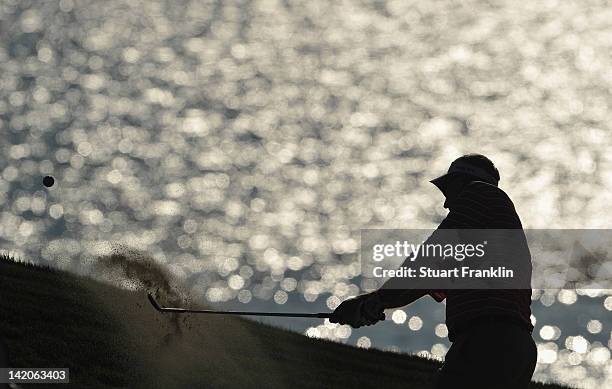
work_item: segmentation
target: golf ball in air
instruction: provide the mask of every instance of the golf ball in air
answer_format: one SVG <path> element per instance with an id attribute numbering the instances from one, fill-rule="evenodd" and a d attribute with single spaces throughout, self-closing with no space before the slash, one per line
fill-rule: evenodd
<path id="1" fill-rule="evenodd" d="M 47 187 L 49 187 L 53 186 L 55 181 L 53 177 L 51 176 L 45 176 L 43 179 L 43 185 Z"/>

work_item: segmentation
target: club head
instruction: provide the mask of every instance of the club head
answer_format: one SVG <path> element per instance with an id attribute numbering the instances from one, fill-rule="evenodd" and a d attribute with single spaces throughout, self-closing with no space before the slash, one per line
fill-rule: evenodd
<path id="1" fill-rule="evenodd" d="M 151 293 L 148 293 L 147 296 L 149 301 L 154 308 L 158 311 L 162 311 L 161 307 L 158 305 L 155 299 Z"/>

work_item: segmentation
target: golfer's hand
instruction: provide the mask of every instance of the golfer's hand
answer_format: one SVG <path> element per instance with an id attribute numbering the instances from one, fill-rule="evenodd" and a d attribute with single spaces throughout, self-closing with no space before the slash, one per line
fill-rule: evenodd
<path id="1" fill-rule="evenodd" d="M 329 322 L 343 324 L 347 324 L 354 328 L 358 328 L 362 326 L 367 326 L 372 325 L 385 318 L 384 309 L 379 297 L 374 293 L 370 293 L 347 300 L 340 304 L 332 314 Z"/>

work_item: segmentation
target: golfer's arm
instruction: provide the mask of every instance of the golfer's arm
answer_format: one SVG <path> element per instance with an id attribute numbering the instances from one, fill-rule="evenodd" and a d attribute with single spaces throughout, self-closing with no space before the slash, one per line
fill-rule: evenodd
<path id="1" fill-rule="evenodd" d="M 425 289 L 406 289 L 405 281 L 401 281 L 395 278 L 392 278 L 388 280 L 375 292 L 380 299 L 385 309 L 401 307 L 410 304 L 425 295 L 429 294 L 429 291 Z M 407 266 L 411 260 L 407 259 L 402 266 Z"/>
<path id="2" fill-rule="evenodd" d="M 421 297 L 428 294 L 428 290 L 416 289 L 384 289 L 384 287 L 375 292 L 380 298 L 383 305 L 385 309 L 401 307 L 412 303 Z"/>
<path id="3" fill-rule="evenodd" d="M 408 289 L 402 288 L 402 284 L 396 279 L 392 278 L 387 281 L 375 292 L 380 298 L 385 309 L 401 307 L 410 304 L 425 295 L 431 295 L 436 301 L 440 302 L 443 298 L 437 295 L 436 291 L 425 289 Z M 441 230 L 442 229 L 454 228 L 456 224 L 453 220 L 447 217 L 429 237 L 423 244 L 432 244 L 438 242 Z M 402 266 L 414 265 L 415 261 L 418 263 L 422 260 L 420 254 L 415 260 L 406 259 Z M 443 239 L 440 243 L 446 243 Z"/>

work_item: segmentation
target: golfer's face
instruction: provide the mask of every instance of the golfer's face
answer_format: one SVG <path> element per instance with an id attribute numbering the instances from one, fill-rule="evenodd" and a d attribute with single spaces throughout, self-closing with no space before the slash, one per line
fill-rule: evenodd
<path id="1" fill-rule="evenodd" d="M 460 176 L 451 176 L 444 187 L 443 192 L 446 198 L 444 205 L 444 208 L 449 208 L 449 204 L 454 200 L 459 193 L 463 187 L 464 181 Z"/>

